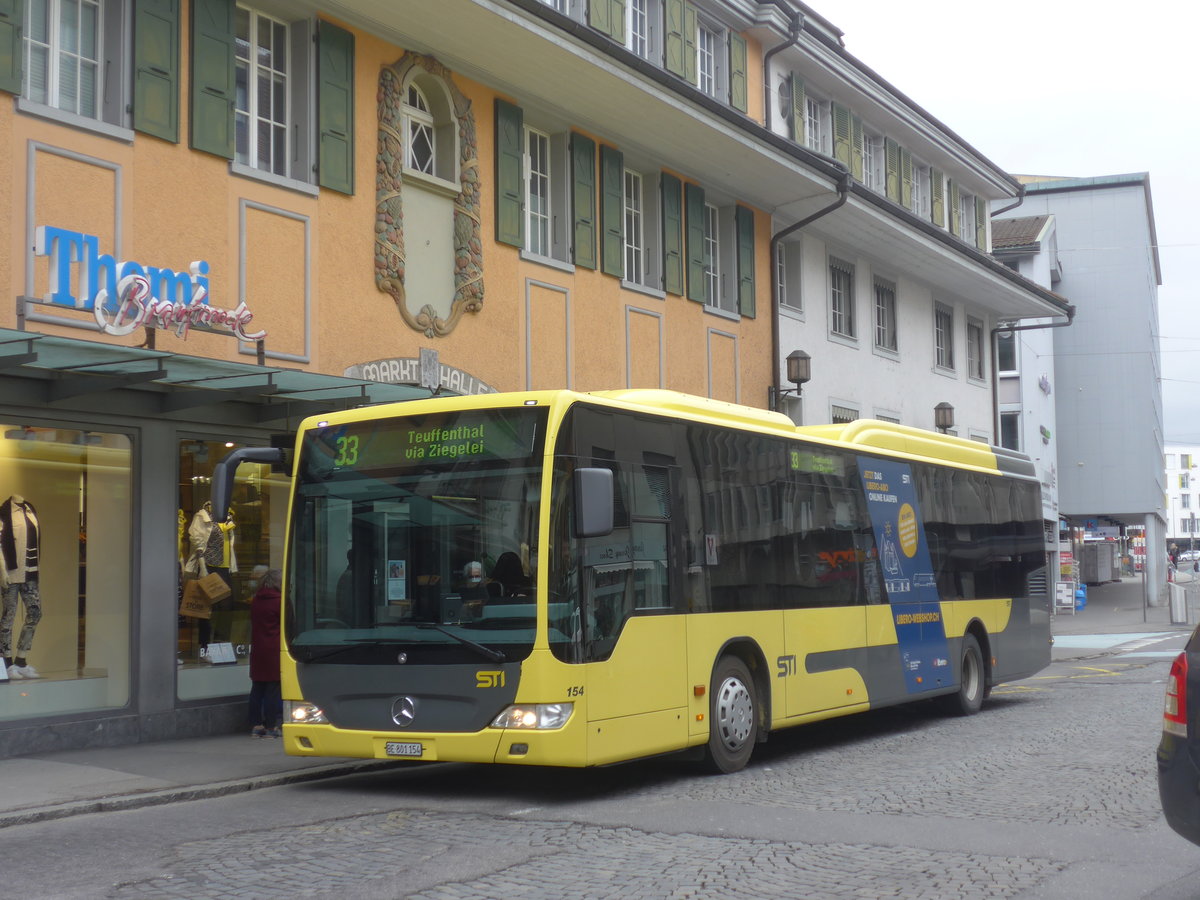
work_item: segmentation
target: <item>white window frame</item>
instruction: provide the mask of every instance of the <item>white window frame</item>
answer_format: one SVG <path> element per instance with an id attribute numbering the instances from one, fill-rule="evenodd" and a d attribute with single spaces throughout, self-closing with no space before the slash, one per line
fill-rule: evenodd
<path id="1" fill-rule="evenodd" d="M 999 446 L 1018 452 L 1022 452 L 1021 417 L 1021 409 L 1003 409 L 999 412 L 1000 426 L 1000 433 L 997 438 Z"/>
<path id="2" fill-rule="evenodd" d="M 554 205 L 552 151 L 552 144 L 550 134 L 526 126 L 523 144 L 525 181 L 524 191 L 525 211 L 525 250 L 537 256 L 553 257 Z M 534 203 L 535 199 L 543 202 Z"/>
<path id="3" fill-rule="evenodd" d="M 897 285 L 888 279 L 875 275 L 872 282 L 872 296 L 874 316 L 874 348 L 893 354 L 898 353 L 897 312 Z"/>
<path id="4" fill-rule="evenodd" d="M 882 175 L 881 156 L 883 145 L 883 140 L 881 136 L 871 133 L 864 132 L 863 139 L 863 180 L 864 186 L 878 193 L 882 193 L 885 187 Z"/>
<path id="5" fill-rule="evenodd" d="M 828 154 L 825 138 L 827 131 L 825 126 L 828 119 L 828 104 L 824 101 L 806 94 L 805 99 L 806 106 L 805 113 L 805 144 L 811 149 L 819 152 Z"/>
<path id="6" fill-rule="evenodd" d="M 291 65 L 290 28 L 288 23 L 255 7 L 238 4 L 235 9 L 234 45 L 236 82 L 246 73 L 245 107 L 241 90 L 235 100 L 235 163 L 282 177 L 290 177 L 289 164 L 291 157 L 291 99 L 293 74 Z M 269 65 L 263 64 L 263 53 L 254 51 L 260 49 L 261 31 L 263 27 L 282 30 L 283 59 L 281 68 L 275 49 L 272 45 Z M 267 93 L 273 100 L 278 92 L 274 85 L 282 78 L 282 109 L 263 110 L 260 106 L 261 91 L 259 85 L 265 80 L 270 82 L 272 87 Z M 270 129 L 270 136 L 266 159 L 260 140 L 260 130 L 264 124 Z M 241 30 L 242 15 L 247 17 L 248 32 L 243 45 Z M 242 46 L 248 49 L 243 55 Z"/>
<path id="7" fill-rule="evenodd" d="M 708 96 L 719 99 L 724 96 L 726 80 L 725 50 L 726 46 L 726 33 L 724 28 L 706 17 L 697 16 L 697 26 L 695 39 L 697 87 Z"/>
<path id="8" fill-rule="evenodd" d="M 636 55 L 657 65 L 661 65 L 662 53 L 660 32 L 662 19 L 662 0 L 626 0 L 626 47 Z"/>
<path id="9" fill-rule="evenodd" d="M 1001 331 L 997 336 L 996 355 L 999 374 L 1007 376 L 1012 375 L 1019 375 L 1020 368 L 1019 351 L 1019 342 L 1015 331 L 1005 332 Z M 1001 350 L 1001 343 L 1010 343 L 1013 366 L 1007 369 L 1002 367 L 1005 355 Z"/>
<path id="10" fill-rule="evenodd" d="M 923 218 L 928 218 L 930 214 L 930 171 L 929 167 L 919 163 L 915 158 L 912 162 L 912 177 L 911 210 L 917 215 Z"/>
<path id="11" fill-rule="evenodd" d="M 829 329 L 831 334 L 843 338 L 853 340 L 857 340 L 855 308 L 855 267 L 853 263 L 831 255 L 828 259 L 827 267 L 829 282 Z"/>
<path id="12" fill-rule="evenodd" d="M 1180 504 L 1181 508 L 1186 509 L 1190 509 L 1190 494 L 1180 494 Z"/>
<path id="13" fill-rule="evenodd" d="M 635 284 L 646 284 L 648 254 L 646 243 L 646 228 L 644 179 L 641 174 L 626 168 L 623 173 L 623 231 L 624 279 Z"/>
<path id="14" fill-rule="evenodd" d="M 968 316 L 966 322 L 966 351 L 967 375 L 970 379 L 981 382 L 986 380 L 986 369 L 985 330 L 983 322 L 976 318 Z"/>
<path id="15" fill-rule="evenodd" d="M 778 304 L 781 309 L 797 313 L 803 312 L 802 279 L 803 263 L 801 242 L 797 240 L 781 241 L 776 244 L 776 255 L 774 261 L 776 280 L 776 292 Z"/>
<path id="16" fill-rule="evenodd" d="M 22 0 L 26 5 L 23 50 L 23 92 L 34 102 L 88 119 L 100 119 L 103 93 L 103 27 L 102 4 L 99 0 L 74 0 L 78 30 L 73 41 L 63 30 L 63 0 Z M 39 96 L 34 97 L 30 78 L 34 73 L 33 60 L 35 53 L 44 57 L 45 82 Z M 86 109 L 80 88 L 82 81 L 79 75 L 90 69 L 92 84 L 90 104 Z M 85 11 L 90 9 L 94 27 L 91 34 L 91 57 L 84 53 Z M 43 41 L 38 39 L 35 24 L 41 20 L 47 26 Z M 35 7 L 45 11 L 44 18 L 35 16 Z M 66 74 L 71 67 L 75 70 L 75 78 L 68 78 Z M 70 67 L 64 63 L 68 58 L 71 62 Z"/>
<path id="17" fill-rule="evenodd" d="M 954 350 L 954 311 L 952 307 L 942 303 L 935 303 L 934 310 L 934 336 L 935 364 L 938 369 L 953 371 L 955 367 Z"/>
<path id="18" fill-rule="evenodd" d="M 961 237 L 967 244 L 976 245 L 976 196 L 960 191 L 959 216 Z"/>
<path id="19" fill-rule="evenodd" d="M 97 67 L 95 108 L 85 113 L 59 107 L 57 93 L 61 87 L 61 72 L 59 52 L 61 41 L 61 0 L 20 0 L 26 6 L 20 51 L 22 55 L 22 89 L 15 106 L 21 112 L 125 140 L 132 140 L 132 16 L 129 0 L 87 0 L 87 5 L 97 10 L 95 54 Z M 43 99 L 34 99 L 30 89 L 30 78 L 33 69 L 30 62 L 31 44 L 48 48 L 46 69 L 47 91 Z M 34 40 L 36 30 L 33 26 L 34 3 L 46 10 L 47 24 L 46 41 Z"/>
<path id="20" fill-rule="evenodd" d="M 721 239 L 720 214 L 718 207 L 710 203 L 705 203 L 704 212 L 704 261 L 705 305 L 719 309 L 722 305 Z"/>
<path id="21" fill-rule="evenodd" d="M 405 168 L 427 175 L 435 175 L 435 163 L 437 156 L 437 137 L 434 125 L 434 119 L 429 102 L 420 86 L 414 82 L 410 82 L 404 92 L 404 99 L 402 103 L 402 113 L 404 118 Z M 418 137 L 422 138 L 428 147 L 428 159 L 422 160 L 417 157 Z"/>

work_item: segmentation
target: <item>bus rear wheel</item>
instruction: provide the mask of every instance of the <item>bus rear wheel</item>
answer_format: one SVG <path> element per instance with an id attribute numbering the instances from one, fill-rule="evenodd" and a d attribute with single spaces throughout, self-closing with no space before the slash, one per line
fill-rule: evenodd
<path id="1" fill-rule="evenodd" d="M 757 739 L 758 721 L 758 709 L 753 680 L 744 662 L 736 657 L 728 656 L 722 658 L 714 668 L 710 688 L 710 735 L 706 751 L 707 768 L 717 773 L 726 774 L 741 770 L 748 762 Z"/>
<path id="2" fill-rule="evenodd" d="M 979 644 L 974 635 L 967 633 L 961 640 L 961 659 L 959 675 L 959 686 L 958 691 L 940 698 L 944 710 L 949 714 L 961 716 L 973 715 L 981 709 L 986 691 L 986 672 Z"/>

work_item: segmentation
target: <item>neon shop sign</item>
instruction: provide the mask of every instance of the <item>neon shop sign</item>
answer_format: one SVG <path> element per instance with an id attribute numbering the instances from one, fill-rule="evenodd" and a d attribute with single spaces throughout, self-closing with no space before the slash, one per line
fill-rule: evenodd
<path id="1" fill-rule="evenodd" d="M 112 255 L 98 253 L 99 239 L 95 236 L 50 226 L 38 226 L 35 232 L 34 256 L 50 257 L 49 290 L 41 299 L 49 305 L 91 311 L 101 332 L 117 336 L 126 335 L 140 327 L 174 330 L 184 340 L 193 327 L 234 335 L 244 341 L 253 342 L 265 338 L 267 331 L 248 332 L 247 328 L 254 316 L 243 301 L 233 310 L 209 305 L 208 261 L 193 261 L 185 273 L 163 267 L 147 266 L 135 261 L 118 261 Z"/>

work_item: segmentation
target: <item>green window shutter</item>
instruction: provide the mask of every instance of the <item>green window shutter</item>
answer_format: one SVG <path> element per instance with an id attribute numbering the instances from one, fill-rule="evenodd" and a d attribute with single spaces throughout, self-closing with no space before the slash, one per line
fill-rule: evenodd
<path id="1" fill-rule="evenodd" d="M 851 120 L 852 144 L 851 175 L 860 182 L 864 179 L 864 132 L 862 119 L 853 115 Z"/>
<path id="2" fill-rule="evenodd" d="M 352 33 L 323 20 L 318 22 L 318 107 L 319 139 L 318 158 L 320 186 L 348 194 L 354 193 L 354 61 L 355 41 Z"/>
<path id="3" fill-rule="evenodd" d="M 698 64 L 696 43 L 698 26 L 698 20 L 696 8 L 692 4 L 684 2 L 683 21 L 685 77 L 688 82 L 693 85 L 698 85 Z"/>
<path id="4" fill-rule="evenodd" d="M 573 260 L 576 265 L 596 269 L 596 143 L 591 139 L 574 132 L 571 137 L 573 220 Z"/>
<path id="5" fill-rule="evenodd" d="M 235 151 L 234 126 L 235 87 L 234 80 L 234 4 L 231 0 L 192 0 L 190 146 L 195 149 L 232 159 Z"/>
<path id="6" fill-rule="evenodd" d="M 791 116 L 792 138 L 795 142 L 802 145 L 806 143 L 806 101 L 803 81 L 794 72 L 791 76 Z"/>
<path id="7" fill-rule="evenodd" d="M 950 224 L 949 229 L 953 235 L 961 236 L 960 208 L 961 202 L 961 193 L 958 184 L 949 180 L 949 220 Z"/>
<path id="8" fill-rule="evenodd" d="M 590 0 L 587 13 L 588 25 L 609 37 L 615 41 L 623 43 L 625 35 L 625 0 Z"/>
<path id="9" fill-rule="evenodd" d="M 179 141 L 179 81 L 180 21 L 179 0 L 140 0 L 134 5 L 133 48 L 133 129 L 173 142 Z"/>
<path id="10" fill-rule="evenodd" d="M 913 171 L 911 152 L 901 147 L 900 152 L 901 174 L 901 203 L 906 208 L 911 209 L 912 203 Z"/>
<path id="11" fill-rule="evenodd" d="M 901 202 L 900 147 L 892 138 L 885 138 L 885 192 L 887 197 L 897 203 Z"/>
<path id="12" fill-rule="evenodd" d="M 930 171 L 931 197 L 931 221 L 940 227 L 945 227 L 945 208 L 943 174 L 938 170 L 931 167 Z"/>
<path id="13" fill-rule="evenodd" d="M 0 90 L 20 95 L 22 88 L 23 32 L 23 16 L 26 4 L 24 0 L 0 0 Z"/>
<path id="14" fill-rule="evenodd" d="M 664 0 L 664 46 L 665 66 L 668 71 L 681 78 L 686 76 L 686 65 L 684 59 L 685 42 L 684 31 L 684 0 Z"/>
<path id="15" fill-rule="evenodd" d="M 987 252 L 987 235 L 986 231 L 987 223 L 987 215 L 986 211 L 987 205 L 983 198 L 976 196 L 975 203 L 976 243 L 977 249 Z"/>
<path id="16" fill-rule="evenodd" d="M 623 153 L 609 146 L 601 144 L 600 153 L 601 193 L 601 229 L 602 237 L 601 270 L 607 274 L 621 277 L 624 273 L 624 238 L 623 229 L 624 207 L 624 176 Z"/>
<path id="17" fill-rule="evenodd" d="M 755 248 L 754 215 L 751 209 L 738 205 L 736 212 L 738 282 L 738 310 L 741 315 L 751 318 L 755 317 Z"/>
<path id="18" fill-rule="evenodd" d="M 495 200 L 496 204 L 495 223 L 495 238 L 498 242 L 518 247 L 524 247 L 524 230 L 523 113 L 519 107 L 497 98 L 495 102 Z"/>
<path id="19" fill-rule="evenodd" d="M 686 183 L 684 187 L 686 214 L 687 298 L 701 302 L 705 302 L 705 197 L 703 189 L 693 183 Z"/>
<path id="20" fill-rule="evenodd" d="M 666 173 L 662 173 L 660 186 L 662 213 L 663 275 L 663 291 L 681 296 L 684 288 L 683 271 L 683 230 L 682 185 L 679 179 Z"/>
<path id="21" fill-rule="evenodd" d="M 745 39 L 740 35 L 730 32 L 729 37 L 729 52 L 730 60 L 729 64 L 730 80 L 730 105 L 740 112 L 745 113 L 748 108 L 747 85 L 747 45 Z"/>
<path id="22" fill-rule="evenodd" d="M 836 103 L 832 103 L 833 143 L 834 157 L 848 167 L 852 164 L 851 155 L 851 116 L 848 109 Z"/>

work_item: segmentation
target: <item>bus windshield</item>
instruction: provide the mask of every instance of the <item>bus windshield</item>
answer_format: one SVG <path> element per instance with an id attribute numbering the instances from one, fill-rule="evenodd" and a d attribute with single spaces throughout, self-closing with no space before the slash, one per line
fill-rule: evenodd
<path id="1" fill-rule="evenodd" d="M 545 408 L 521 407 L 368 419 L 305 431 L 299 452 L 288 557 L 286 636 L 290 651 L 299 662 L 340 664 L 502 662 L 526 658 L 534 641 L 537 527 L 546 416 Z"/>

